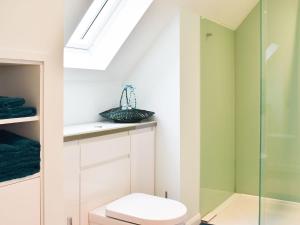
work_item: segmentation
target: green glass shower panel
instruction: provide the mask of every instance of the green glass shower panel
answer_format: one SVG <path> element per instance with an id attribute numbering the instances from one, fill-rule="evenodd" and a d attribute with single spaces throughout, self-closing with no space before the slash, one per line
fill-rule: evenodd
<path id="1" fill-rule="evenodd" d="M 202 217 L 215 208 L 233 194 L 235 187 L 235 139 L 234 134 L 235 112 L 235 80 L 234 32 L 222 26 L 205 19 L 201 19 L 201 169 L 200 210 Z"/>
<path id="2" fill-rule="evenodd" d="M 273 225 L 276 212 L 280 213 L 279 221 L 283 221 L 281 224 L 278 220 L 276 224 L 285 225 L 284 219 L 291 211 L 288 207 L 296 202 L 300 203 L 300 65 L 300 0 L 263 0 L 262 17 L 262 66 L 263 70 L 262 75 L 262 128 L 261 137 L 262 141 L 261 158 L 261 225 Z M 279 201 L 273 200 L 284 200 L 285 204 Z M 294 213 L 300 214 L 300 210 Z M 296 220 L 294 224 L 300 223 Z"/>
<path id="3" fill-rule="evenodd" d="M 258 196 L 259 189 L 259 185 L 260 133 L 260 50 L 260 5 L 258 4 L 251 12 L 235 32 L 235 49 L 236 55 L 235 59 L 236 64 L 235 91 L 235 129 L 236 169 L 236 192 Z"/>

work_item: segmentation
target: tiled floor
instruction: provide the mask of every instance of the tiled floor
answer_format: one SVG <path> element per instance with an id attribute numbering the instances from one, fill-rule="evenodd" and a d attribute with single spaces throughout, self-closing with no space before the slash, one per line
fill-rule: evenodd
<path id="1" fill-rule="evenodd" d="M 259 209 L 259 201 L 258 197 L 254 196 L 235 194 L 217 210 L 213 214 L 217 215 L 209 222 L 216 225 L 258 225 Z M 288 202 L 271 199 L 263 199 L 263 210 L 262 212 L 263 220 L 261 225 L 300 225 L 300 204 L 298 203 Z"/>

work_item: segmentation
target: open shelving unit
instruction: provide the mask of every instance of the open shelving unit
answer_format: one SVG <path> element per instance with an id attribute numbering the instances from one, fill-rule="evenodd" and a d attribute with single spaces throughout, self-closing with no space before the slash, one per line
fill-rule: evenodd
<path id="1" fill-rule="evenodd" d="M 37 141 L 41 144 L 41 168 L 40 172 L 33 175 L 18 179 L 2 182 L 0 182 L 0 212 L 1 224 L 14 225 L 20 224 L 20 217 L 23 220 L 21 224 L 42 225 L 43 217 L 43 159 L 43 152 L 44 148 L 43 141 L 43 80 L 44 73 L 43 66 L 43 62 L 26 60 L 19 60 L 1 59 L 0 57 L 0 96 L 8 96 L 23 97 L 26 101 L 25 106 L 34 106 L 37 110 L 37 116 L 19 118 L 5 119 L 0 119 L 0 128 Z M 18 215 L 19 219 L 13 215 Z"/>

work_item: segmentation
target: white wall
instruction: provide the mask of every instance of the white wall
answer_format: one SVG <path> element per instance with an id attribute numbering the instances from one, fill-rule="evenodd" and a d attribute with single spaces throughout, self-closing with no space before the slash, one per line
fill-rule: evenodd
<path id="1" fill-rule="evenodd" d="M 155 41 L 134 69 L 130 73 L 129 77 L 125 81 L 125 83 L 131 83 L 136 87 L 137 101 L 138 108 L 153 110 L 156 114 L 156 119 L 158 123 L 157 130 L 157 140 L 156 151 L 157 155 L 156 172 L 156 191 L 158 195 L 163 196 L 166 190 L 170 198 L 176 199 L 180 199 L 179 181 L 180 149 L 180 124 L 179 88 L 180 70 L 179 66 L 180 53 L 179 49 L 180 45 L 179 34 L 179 15 L 177 15 L 163 31 Z"/>
<path id="2" fill-rule="evenodd" d="M 107 77 L 100 73 L 100 74 L 96 71 L 89 71 L 74 69 L 65 69 L 64 93 L 65 105 L 65 111 L 64 109 L 65 118 L 64 123 L 66 125 L 91 122 L 98 121 L 101 119 L 98 114 L 103 111 L 118 106 L 121 92 L 122 85 L 122 81 L 119 79 L 114 80 L 113 78 Z"/>
<path id="3" fill-rule="evenodd" d="M 198 216 L 199 210 L 200 166 L 200 16 L 193 14 L 186 9 L 179 16 L 179 12 L 165 28 L 146 53 L 140 60 L 124 82 L 132 84 L 136 87 L 137 101 L 139 108 L 143 108 L 155 111 L 158 124 L 157 131 L 156 156 L 157 160 L 156 167 L 156 193 L 163 197 L 166 190 L 170 198 L 179 200 L 183 202 L 187 205 L 189 212 L 189 217 Z"/>
<path id="4" fill-rule="evenodd" d="M 183 10 L 181 13 L 180 28 L 180 150 L 180 159 L 181 201 L 187 205 L 189 210 L 189 217 L 193 217 L 199 213 L 200 207 L 199 195 L 200 187 L 200 16 L 191 12 L 190 10 Z M 201 218 L 199 214 L 197 219 Z"/>
<path id="5" fill-rule="evenodd" d="M 63 36 L 63 2 L 60 0 L 42 1 L 38 0 L 28 0 L 24 1 L 14 0 L 1 0 L 0 15 L 1 38 L 0 39 L 0 58 L 28 59 L 40 61 L 44 62 L 44 125 L 44 190 L 44 203 L 43 210 L 45 214 L 43 220 L 45 225 L 63 225 L 63 191 L 62 164 L 63 134 Z"/>

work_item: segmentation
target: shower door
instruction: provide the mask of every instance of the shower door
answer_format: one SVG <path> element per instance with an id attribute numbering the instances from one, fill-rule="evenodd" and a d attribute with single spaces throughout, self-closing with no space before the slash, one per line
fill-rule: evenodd
<path id="1" fill-rule="evenodd" d="M 262 20 L 261 73 L 261 152 L 260 195 L 260 225 L 296 225 L 300 224 L 300 0 L 262 0 L 261 8 Z"/>

